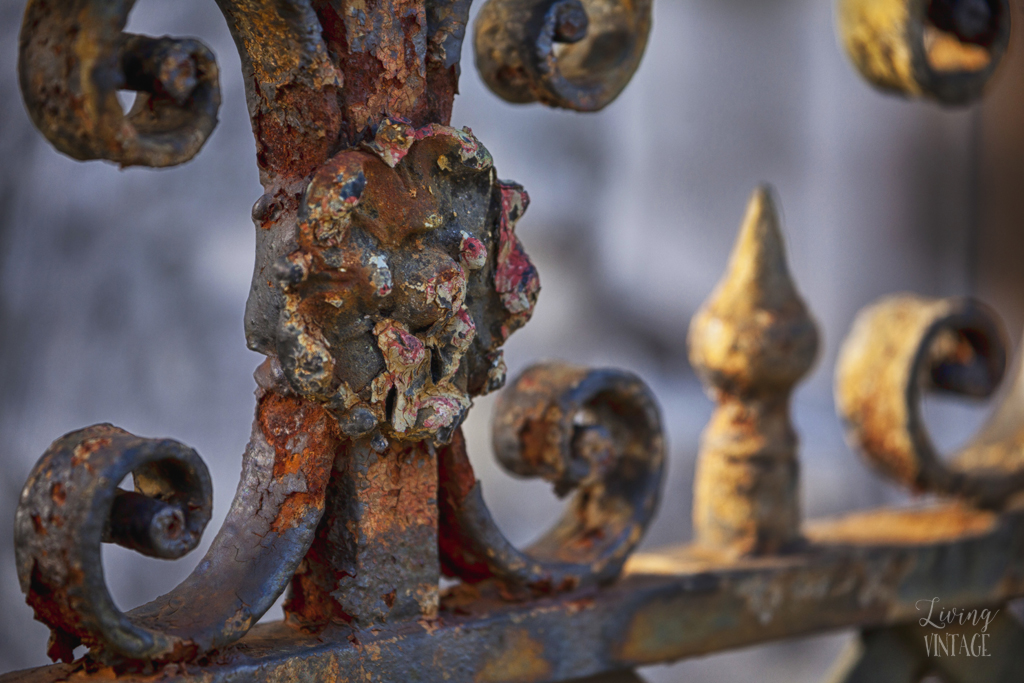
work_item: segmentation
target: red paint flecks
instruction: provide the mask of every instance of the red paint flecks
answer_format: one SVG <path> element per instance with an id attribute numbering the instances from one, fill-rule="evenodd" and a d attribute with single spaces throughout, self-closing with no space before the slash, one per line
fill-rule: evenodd
<path id="1" fill-rule="evenodd" d="M 460 258 L 467 270 L 475 270 L 480 268 L 486 263 L 487 251 L 485 246 L 482 241 L 463 232 L 462 240 L 460 244 Z"/>
<path id="2" fill-rule="evenodd" d="M 528 207 L 529 199 L 527 194 L 521 186 L 502 182 L 499 186 L 501 192 L 502 210 L 499 227 L 499 243 L 495 281 L 495 287 L 505 308 L 519 319 L 507 326 L 508 333 L 525 323 L 532 313 L 540 287 L 537 271 L 523 249 L 522 245 L 514 233 L 515 224 Z"/>
<path id="3" fill-rule="evenodd" d="M 475 138 L 468 128 L 461 131 L 441 124 L 431 123 L 420 128 L 413 127 L 407 120 L 398 118 L 387 118 L 379 125 L 373 140 L 364 146 L 372 150 L 389 166 L 393 168 L 405 157 L 414 142 L 435 136 L 446 136 L 458 142 L 460 161 L 474 168 L 487 168 L 493 163 L 489 153 Z"/>

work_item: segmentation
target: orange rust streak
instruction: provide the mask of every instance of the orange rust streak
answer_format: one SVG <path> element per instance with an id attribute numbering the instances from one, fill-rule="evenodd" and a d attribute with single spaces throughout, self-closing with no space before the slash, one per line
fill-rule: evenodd
<path id="1" fill-rule="evenodd" d="M 527 421 L 520 434 L 522 448 L 521 452 L 523 460 L 535 468 L 540 468 L 545 462 L 544 456 L 548 446 L 548 441 L 551 425 L 545 418 Z"/>
<path id="2" fill-rule="evenodd" d="M 66 500 L 66 492 L 65 488 L 61 482 L 55 482 L 51 489 L 51 496 L 54 502 L 59 505 L 63 505 Z"/>
<path id="3" fill-rule="evenodd" d="M 298 178 L 306 177 L 328 158 L 335 143 L 335 137 L 341 125 L 341 113 L 333 96 L 335 88 L 329 85 L 319 91 L 302 86 L 278 87 L 274 105 L 278 111 L 302 112 L 304 130 L 296 131 L 294 119 L 265 114 L 254 117 L 253 124 L 258 143 L 258 161 L 261 167 L 279 176 Z"/>
<path id="4" fill-rule="evenodd" d="M 429 458 L 421 444 L 416 443 L 409 445 L 393 445 L 390 453 L 368 469 L 366 476 L 367 487 L 363 494 L 369 504 L 368 509 L 373 513 L 364 516 L 359 530 L 365 534 L 368 541 L 378 538 L 385 538 L 393 532 L 402 534 L 408 527 L 419 526 L 437 527 L 437 508 L 430 502 L 436 500 L 437 481 L 433 466 L 424 467 L 424 458 Z"/>
<path id="5" fill-rule="evenodd" d="M 310 511 L 323 508 L 325 493 L 335 455 L 339 446 L 339 436 L 336 425 L 324 408 L 305 399 L 269 392 L 261 401 L 258 410 L 258 419 L 262 433 L 275 450 L 274 479 L 278 479 L 302 472 L 306 481 L 306 491 L 292 493 L 284 502 L 270 528 L 278 534 L 295 527 Z M 296 449 L 301 443 L 301 451 Z"/>
<path id="6" fill-rule="evenodd" d="M 91 469 L 88 460 L 92 453 L 102 448 L 109 446 L 111 439 L 104 437 L 97 437 L 85 440 L 75 447 L 71 462 L 72 467 L 76 467 L 82 464 Z"/>

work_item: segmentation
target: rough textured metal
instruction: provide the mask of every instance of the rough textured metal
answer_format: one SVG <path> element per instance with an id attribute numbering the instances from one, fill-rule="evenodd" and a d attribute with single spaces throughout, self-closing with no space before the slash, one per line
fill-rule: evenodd
<path id="1" fill-rule="evenodd" d="M 658 408 L 648 388 L 636 377 L 623 371 L 587 369 L 560 363 L 547 363 L 528 368 L 501 397 L 495 410 L 494 445 L 499 462 L 508 470 L 523 477 L 541 477 L 551 482 L 559 496 L 576 491 L 560 521 L 523 552 L 513 546 L 502 535 L 484 504 L 480 482 L 475 479 L 461 437 L 442 450 L 440 456 L 441 555 L 445 572 L 468 583 L 496 578 L 509 594 L 525 587 L 536 593 L 562 591 L 613 581 L 646 529 L 658 504 L 666 451 Z"/>
<path id="2" fill-rule="evenodd" d="M 879 510 L 808 525 L 806 548 L 793 555 L 724 560 L 693 547 L 666 548 L 655 553 L 634 555 L 619 581 L 609 587 L 512 603 L 484 585 L 469 597 L 463 589 L 443 599 L 437 620 L 406 621 L 363 630 L 335 626 L 310 635 L 280 623 L 260 624 L 239 642 L 210 657 L 202 666 L 168 664 L 148 674 L 120 673 L 119 681 L 333 681 L 348 678 L 370 681 L 533 682 L 558 681 L 851 626 L 876 627 L 913 622 L 922 615 L 914 605 L 924 591 L 929 598 L 937 591 L 963 608 L 990 607 L 1024 593 L 1024 520 L 1019 511 L 1000 515 L 953 504 L 926 510 Z M 97 681 L 118 671 L 83 662 L 38 669 L 0 678 L 5 683 L 63 681 L 89 670 Z"/>
<path id="3" fill-rule="evenodd" d="M 1006 0 L 839 0 L 837 16 L 839 38 L 849 57 L 864 78 L 880 89 L 913 97 L 926 97 L 947 104 L 966 104 L 979 98 L 1007 47 L 1010 31 L 1010 13 Z"/>
<path id="4" fill-rule="evenodd" d="M 19 66 L 21 89 L 32 121 L 57 149 L 77 159 L 107 159 L 123 165 L 170 166 L 189 160 L 198 152 L 216 125 L 220 98 L 217 66 L 210 50 L 198 41 L 151 37 L 122 33 L 134 0 L 31 0 L 28 4 L 20 37 Z M 125 115 L 116 93 L 122 89 L 138 91 L 135 104 Z"/>
<path id="5" fill-rule="evenodd" d="M 211 489 L 208 474 L 195 452 L 173 441 L 140 439 L 109 425 L 90 427 L 58 440 L 38 464 L 19 502 L 16 542 L 19 578 L 38 619 L 52 628 L 50 656 L 70 661 L 79 642 L 91 647 L 93 656 L 110 664 L 132 660 L 187 660 L 236 640 L 257 621 L 283 591 L 310 544 L 323 508 L 327 478 L 338 446 L 336 426 L 324 410 L 300 398 L 261 388 L 252 438 L 246 450 L 238 491 L 222 528 L 194 572 L 171 592 L 123 615 L 114 604 L 104 584 L 99 542 L 121 536 L 128 521 L 110 517 L 126 494 L 115 487 L 131 472 L 137 492 L 180 511 L 183 525 L 174 518 L 157 530 L 159 539 L 174 552 L 146 553 L 178 557 L 194 547 L 209 517 Z M 273 381 L 265 367 L 257 376 L 265 386 Z"/>
<path id="6" fill-rule="evenodd" d="M 531 315 L 539 290 L 538 276 L 514 230 L 529 201 L 521 186 L 498 179 L 490 155 L 469 130 L 448 127 L 470 0 L 218 0 L 241 55 L 264 195 L 253 206 L 258 250 L 245 322 L 248 345 L 268 357 L 259 369 L 256 416 L 238 490 L 224 525 L 194 572 L 172 592 L 124 614 L 115 607 L 103 582 L 99 543 L 115 542 L 154 556 L 176 557 L 194 547 L 209 516 L 209 480 L 197 454 L 176 442 L 141 439 L 105 424 L 65 436 L 46 453 L 26 486 L 17 515 L 18 570 L 29 604 L 53 633 L 50 655 L 67 663 L 0 677 L 4 681 L 110 680 L 255 681 L 263 680 L 474 681 L 636 680 L 631 668 L 830 628 L 865 627 L 864 650 L 845 671 L 873 673 L 877 653 L 905 638 L 919 598 L 939 593 L 963 607 L 997 605 L 1024 594 L 1024 516 L 1013 494 L 1020 486 L 1024 380 L 974 445 L 947 467 L 930 450 L 917 411 L 919 377 L 945 389 L 987 394 L 1001 375 L 1003 358 L 993 322 L 975 307 L 906 299 L 872 309 L 844 351 L 839 397 L 857 439 L 886 470 L 909 484 L 968 497 L 922 510 L 879 511 L 799 527 L 796 439 L 788 418 L 788 393 L 814 360 L 818 333 L 789 276 L 776 217 L 766 190 L 755 191 L 729 271 L 691 328 L 691 357 L 719 405 L 703 441 L 695 507 L 698 543 L 630 557 L 658 503 L 665 456 L 660 414 L 647 387 L 632 374 L 549 363 L 526 370 L 498 403 L 494 443 L 500 463 L 517 475 L 546 477 L 559 495 L 576 494 L 550 532 L 524 551 L 504 539 L 486 508 L 459 429 L 473 397 L 501 387 L 506 375 L 500 347 Z M 213 57 L 197 42 L 123 34 L 130 0 L 30 0 L 20 40 L 22 89 L 33 120 L 57 148 L 73 156 L 155 166 L 178 164 L 196 153 L 215 123 L 218 95 Z M 489 0 L 476 27 L 476 56 L 486 82 L 504 98 L 593 111 L 615 99 L 637 67 L 650 29 L 650 0 Z M 973 98 L 1003 50 L 1007 16 L 1002 0 L 847 1 L 840 23 L 886 59 L 880 83 L 950 101 Z M 285 622 L 253 626 L 289 585 Z M 1000 653 L 1020 649 L 1013 625 L 1000 630 Z M 141 93 L 127 116 L 119 109 L 118 88 Z M 1009 654 L 972 674 L 1000 677 Z M 463 581 L 441 593 L 441 570 Z M 954 667 L 941 671 L 950 681 L 972 678 Z M 86 657 L 70 662 L 79 643 L 90 646 Z M 135 492 L 116 487 L 131 472 Z M 871 50 L 853 42 L 872 69 Z"/>
<path id="7" fill-rule="evenodd" d="M 650 27 L 652 2 L 646 0 L 488 0 L 476 18 L 474 44 L 477 67 L 488 87 L 502 98 L 514 103 L 541 102 L 554 106 L 583 111 L 602 109 L 619 95 L 637 68 L 645 48 Z"/>
<path id="8" fill-rule="evenodd" d="M 333 623 L 372 628 L 384 623 L 437 617 L 440 569 L 438 554 L 437 460 L 434 448 L 423 442 L 395 442 L 378 451 L 370 439 L 347 441 L 337 459 L 328 494 L 325 513 L 313 544 L 295 575 L 284 608 L 289 621 L 309 631 L 318 631 Z"/>
<path id="9" fill-rule="evenodd" d="M 836 371 L 836 405 L 846 425 L 848 441 L 882 472 L 912 489 L 962 496 L 986 506 L 1002 506 L 1011 495 L 1024 488 L 1024 439 L 1020 420 L 1021 386 L 1016 382 L 989 425 L 949 463 L 938 454 L 930 439 L 921 414 L 922 393 L 931 390 L 977 397 L 989 396 L 998 385 L 1005 368 L 1004 334 L 994 314 L 978 302 L 965 299 L 926 299 L 909 294 L 884 298 L 861 312 L 843 345 Z"/>
<path id="10" fill-rule="evenodd" d="M 169 649 L 119 612 L 104 584 L 100 548 L 102 540 L 118 542 L 152 556 L 170 558 L 180 557 L 196 547 L 211 514 L 212 488 L 207 469 L 194 451 L 174 441 L 141 439 L 110 425 L 98 425 L 68 434 L 57 440 L 37 463 L 22 494 L 16 517 L 15 534 L 18 573 L 22 588 L 37 616 L 51 626 L 50 654 L 71 661 L 71 652 L 79 642 L 101 641 L 121 650 L 148 656 L 153 649 Z M 135 491 L 119 490 L 118 484 L 132 474 Z"/>
<path id="11" fill-rule="evenodd" d="M 290 582 L 289 620 L 312 630 L 340 623 L 366 627 L 392 620 L 435 617 L 438 609 L 438 469 L 435 446 L 452 439 L 470 404 L 471 397 L 503 386 L 505 369 L 499 346 L 529 318 L 539 290 L 538 276 L 513 231 L 529 200 L 521 186 L 498 180 L 490 156 L 470 132 L 447 128 L 470 2 L 385 1 L 364 3 L 294 0 L 221 0 L 220 5 L 241 53 L 264 193 L 252 210 L 257 229 L 257 262 L 245 318 L 248 344 L 269 357 L 258 374 L 262 388 L 253 440 L 243 460 L 243 482 L 227 523 L 197 572 L 169 595 L 117 619 L 146 632 L 132 644 L 93 627 L 73 630 L 99 660 L 187 660 L 219 648 L 243 634 Z M 172 165 L 194 154 L 214 123 L 217 67 L 197 44 L 122 35 L 131 2 L 81 1 L 55 7 L 42 1 L 30 3 L 21 38 L 25 98 L 39 125 L 59 148 L 79 158 L 109 157 L 125 164 Z M 135 512 L 180 521 L 147 499 L 124 494 L 116 497 L 109 539 L 144 548 Z M 139 104 L 155 122 L 145 129 L 134 114 L 123 120 L 115 94 L 119 87 L 144 91 Z M 582 38 L 587 16 L 559 11 L 558 40 Z M 618 567 L 639 536 L 630 526 L 629 542 L 616 551 Z M 43 612 L 39 615 L 61 633 L 65 623 Z M 211 598 L 202 602 L 181 600 L 186 591 Z M 647 496 L 645 522 L 657 497 Z"/>
<path id="12" fill-rule="evenodd" d="M 529 201 L 521 187 L 497 180 L 489 152 L 469 133 L 434 124 L 418 129 L 390 119 L 379 126 L 375 138 L 358 150 L 342 151 L 316 172 L 305 191 L 295 244 L 283 243 L 280 254 L 260 254 L 274 263 L 269 278 L 278 315 L 273 325 L 248 327 L 250 341 L 256 349 L 279 357 L 289 383 L 301 394 L 326 405 L 350 438 L 368 435 L 404 440 L 435 437 L 445 442 L 464 418 L 472 397 L 504 384 L 501 344 L 530 317 L 540 287 L 537 275 L 512 230 Z"/>
<path id="13" fill-rule="evenodd" d="M 798 543 L 800 522 L 798 485 L 797 438 L 789 418 L 789 396 L 795 383 L 812 367 L 819 342 L 816 327 L 790 277 L 778 218 L 767 187 L 760 187 L 753 193 L 725 276 L 691 323 L 688 341 L 691 362 L 718 406 L 702 437 L 694 490 L 694 519 L 696 539 L 708 548 L 735 554 L 771 553 L 791 549 Z"/>

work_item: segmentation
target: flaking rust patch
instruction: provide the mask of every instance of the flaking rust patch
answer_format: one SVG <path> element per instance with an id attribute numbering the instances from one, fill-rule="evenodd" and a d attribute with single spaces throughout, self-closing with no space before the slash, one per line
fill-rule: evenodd
<path id="1" fill-rule="evenodd" d="M 429 379 L 429 353 L 420 339 L 409 332 L 405 325 L 392 320 L 385 320 L 375 325 L 374 332 L 387 369 L 372 381 L 372 404 L 384 404 L 393 389 L 396 396 L 388 417 L 395 432 L 406 433 L 414 428 L 419 407 L 418 393 Z"/>
<path id="2" fill-rule="evenodd" d="M 469 409 L 472 397 L 501 387 L 506 372 L 498 346 L 530 317 L 539 287 L 535 271 L 513 231 L 529 200 L 520 186 L 497 181 L 489 152 L 469 132 L 431 123 L 417 129 L 402 119 L 387 119 L 378 126 L 374 138 L 327 161 L 306 185 L 300 208 L 295 250 L 276 259 L 273 271 L 280 297 L 276 328 L 271 335 L 286 378 L 296 392 L 325 406 L 349 439 L 378 434 L 383 438 L 403 440 L 429 438 L 446 443 Z"/>
<path id="3" fill-rule="evenodd" d="M 475 328 L 467 312 L 463 309 L 443 325 L 438 336 L 429 336 L 427 342 L 434 348 L 429 348 L 417 336 L 410 333 L 404 324 L 391 320 L 382 321 L 373 329 L 387 369 L 375 378 L 372 385 L 372 403 L 386 405 L 393 391 L 394 400 L 388 417 L 395 432 L 410 435 L 421 432 L 438 433 L 457 425 L 471 404 L 467 395 L 452 383 L 452 376 L 475 334 Z M 448 372 L 435 380 L 431 375 L 432 354 L 438 354 L 440 363 Z"/>
<path id="4" fill-rule="evenodd" d="M 380 461 L 367 472 L 368 487 L 366 496 L 378 514 L 373 515 L 373 524 L 365 525 L 363 531 L 368 539 L 379 538 L 384 539 L 393 534 L 417 526 L 429 528 L 436 526 L 437 509 L 433 504 L 437 494 L 437 479 L 432 467 L 432 460 L 418 446 L 395 446 L 388 457 Z"/>
<path id="5" fill-rule="evenodd" d="M 458 143 L 459 161 L 474 168 L 481 169 L 490 168 L 494 163 L 489 153 L 476 139 L 469 128 L 459 130 L 436 123 L 432 123 L 417 129 L 400 119 L 388 118 L 381 123 L 372 141 L 364 143 L 365 148 L 374 152 L 389 166 L 394 168 L 405 158 L 414 142 L 438 135 L 449 137 Z M 451 162 L 442 156 L 437 162 L 443 170 L 452 170 Z"/>
<path id="6" fill-rule="evenodd" d="M 359 204 L 367 182 L 362 166 L 362 154 L 343 153 L 334 157 L 326 164 L 318 170 L 307 186 L 305 194 L 305 209 L 307 220 L 317 225 L 316 238 L 321 241 L 341 241 L 351 221 L 351 214 Z"/>
<path id="7" fill-rule="evenodd" d="M 90 456 L 95 452 L 110 445 L 111 441 L 109 438 L 101 437 L 94 437 L 85 440 L 74 449 L 71 464 L 73 468 L 83 464 L 88 468 L 90 468 L 88 461 Z"/>
<path id="8" fill-rule="evenodd" d="M 304 490 L 291 492 L 281 504 L 271 527 L 272 532 L 281 533 L 297 526 L 313 511 L 323 509 L 325 492 L 330 475 L 338 440 L 334 421 L 323 407 L 298 397 L 271 393 L 262 398 L 258 411 L 258 421 L 265 438 L 275 449 L 273 475 L 275 480 L 300 475 L 305 481 Z"/>

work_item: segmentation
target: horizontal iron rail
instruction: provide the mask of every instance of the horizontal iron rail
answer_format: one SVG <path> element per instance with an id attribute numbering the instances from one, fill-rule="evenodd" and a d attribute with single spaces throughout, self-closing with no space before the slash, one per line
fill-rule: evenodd
<path id="1" fill-rule="evenodd" d="M 691 545 L 634 555 L 621 579 L 610 587 L 516 604 L 487 596 L 488 587 L 461 586 L 450 592 L 439 619 L 361 631 L 337 627 L 312 635 L 278 622 L 258 625 L 244 638 L 198 665 L 169 664 L 155 671 L 136 674 L 121 672 L 117 680 L 128 681 L 314 681 L 559 681 L 835 629 L 909 623 L 923 617 L 933 597 L 941 597 L 941 606 L 968 609 L 997 605 L 1024 593 L 1024 511 L 995 514 L 950 503 L 914 509 L 882 509 L 807 524 L 804 547 L 792 554 L 737 560 L 715 557 Z M 0 676 L 2 683 L 38 683 L 71 680 L 86 673 L 80 663 L 43 667 Z M 112 671 L 94 670 L 96 680 Z"/>

